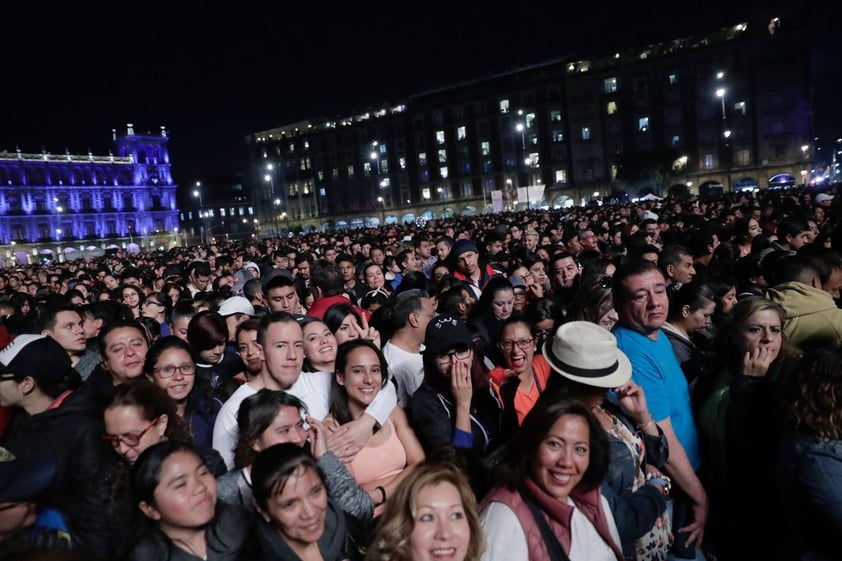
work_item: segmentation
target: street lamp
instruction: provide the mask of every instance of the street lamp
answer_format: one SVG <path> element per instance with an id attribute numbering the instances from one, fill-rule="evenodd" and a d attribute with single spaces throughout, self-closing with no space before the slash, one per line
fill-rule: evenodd
<path id="1" fill-rule="evenodd" d="M 726 88 L 718 88 L 716 91 L 716 95 L 721 101 L 722 120 L 725 121 L 726 119 L 725 100 Z"/>
<path id="2" fill-rule="evenodd" d="M 525 124 L 522 122 L 518 122 L 515 127 L 516 131 L 520 132 L 521 136 L 521 141 L 522 155 L 521 160 L 524 167 L 523 169 L 524 181 L 526 191 L 527 211 L 531 207 L 528 189 L 529 189 L 529 182 L 528 177 L 529 173 L 528 168 L 530 161 L 526 156 L 525 137 Z M 523 111 L 519 109 L 518 114 L 523 116 Z"/>
<path id="3" fill-rule="evenodd" d="M 204 220 L 203 205 L 203 201 L 201 189 L 201 184 L 200 180 L 195 182 L 196 188 L 193 192 L 193 196 L 199 200 L 200 243 L 205 244 Z"/>
<path id="4" fill-rule="evenodd" d="M 385 204 L 384 199 L 382 196 L 378 196 L 377 199 L 378 203 L 380 203 L 381 217 L 381 226 L 385 226 Z"/>

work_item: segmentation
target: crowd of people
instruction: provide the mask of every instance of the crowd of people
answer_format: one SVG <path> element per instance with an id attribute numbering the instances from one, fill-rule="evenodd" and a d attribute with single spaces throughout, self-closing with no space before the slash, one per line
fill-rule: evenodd
<path id="1" fill-rule="evenodd" d="M 324 232 L 19 267 L 0 273 L 0 559 L 186 560 L 473 561 L 732 559 L 818 560 L 842 558 L 837 532 L 842 530 L 842 331 L 842 201 L 829 192 L 795 189 L 726 194 L 714 200 L 669 199 L 445 219 L 353 231 Z"/>

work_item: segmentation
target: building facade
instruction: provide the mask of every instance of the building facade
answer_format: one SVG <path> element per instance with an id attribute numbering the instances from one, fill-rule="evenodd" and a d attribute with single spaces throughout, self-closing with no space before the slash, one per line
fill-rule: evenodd
<path id="1" fill-rule="evenodd" d="M 32 262 L 41 257 L 62 259 L 101 252 L 111 247 L 127 248 L 131 243 L 142 249 L 173 245 L 178 235 L 178 213 L 168 147 L 168 132 L 163 126 L 158 134 L 137 134 L 130 123 L 122 136 L 113 130 L 114 151 L 107 156 L 40 153 L 36 154 L 0 152 L 0 242 L 5 248 L 5 258 L 20 262 Z"/>
<path id="2" fill-rule="evenodd" d="M 755 21 L 735 24 L 708 33 L 591 58 L 564 58 L 413 96 L 398 104 L 335 120 L 312 119 L 252 134 L 249 138 L 253 200 L 265 232 L 304 228 L 360 227 L 438 217 L 583 204 L 622 191 L 631 195 L 708 192 L 786 186 L 811 180 L 817 155 L 813 124 L 814 53 L 806 21 L 797 14 L 760 14 Z"/>

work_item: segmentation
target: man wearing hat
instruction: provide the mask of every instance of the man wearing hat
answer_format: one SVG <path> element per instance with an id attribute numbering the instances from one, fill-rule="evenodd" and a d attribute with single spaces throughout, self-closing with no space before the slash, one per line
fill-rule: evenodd
<path id="1" fill-rule="evenodd" d="M 96 404 L 74 392 L 81 382 L 78 373 L 73 369 L 67 352 L 53 338 L 36 334 L 20 334 L 0 352 L 0 406 L 17 408 L 14 419 L 4 432 L 0 444 L 20 459 L 27 461 L 45 457 L 55 462 L 55 476 L 45 495 L 48 504 L 67 515 L 70 526 L 82 545 L 98 550 L 104 550 L 103 538 L 106 534 L 102 526 L 102 517 L 90 506 L 102 497 L 97 497 L 97 485 L 108 450 L 100 437 L 104 431 L 101 413 Z"/>
<path id="2" fill-rule="evenodd" d="M 653 418 L 668 439 L 669 456 L 664 468 L 680 492 L 676 493 L 674 513 L 691 512 L 684 520 L 673 516 L 673 529 L 679 546 L 686 544 L 694 546 L 699 557 L 709 508 L 707 494 L 697 474 L 701 466 L 699 440 L 692 409 L 688 384 L 662 327 L 666 321 L 669 304 L 664 277 L 657 265 L 642 259 L 633 259 L 618 267 L 613 277 L 613 297 L 619 320 L 613 331 L 617 339 L 618 348 L 624 352 L 633 367 L 633 380 L 643 388 Z"/>
<path id="3" fill-rule="evenodd" d="M 219 307 L 218 313 L 224 318 L 228 333 L 227 349 L 237 352 L 236 334 L 238 326 L 255 315 L 255 309 L 249 300 L 243 296 L 232 296 L 225 300 Z"/>
<path id="4" fill-rule="evenodd" d="M 472 240 L 460 239 L 454 243 L 450 256 L 453 263 L 454 272 L 453 277 L 464 282 L 472 291 L 477 300 L 481 295 L 482 289 L 491 277 L 499 275 L 489 264 L 480 263 L 478 250 L 476 245 Z"/>

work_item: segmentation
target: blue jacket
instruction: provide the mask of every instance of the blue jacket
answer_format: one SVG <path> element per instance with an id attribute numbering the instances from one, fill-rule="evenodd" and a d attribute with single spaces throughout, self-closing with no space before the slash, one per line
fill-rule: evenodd
<path id="1" fill-rule="evenodd" d="M 787 551 L 787 559 L 829 560 L 842 558 L 842 541 L 838 538 L 842 532 L 842 440 L 817 439 L 815 435 L 789 431 L 782 435 L 777 461 L 777 481 L 783 504 L 779 512 L 783 514 L 788 528 L 782 533 Z"/>

